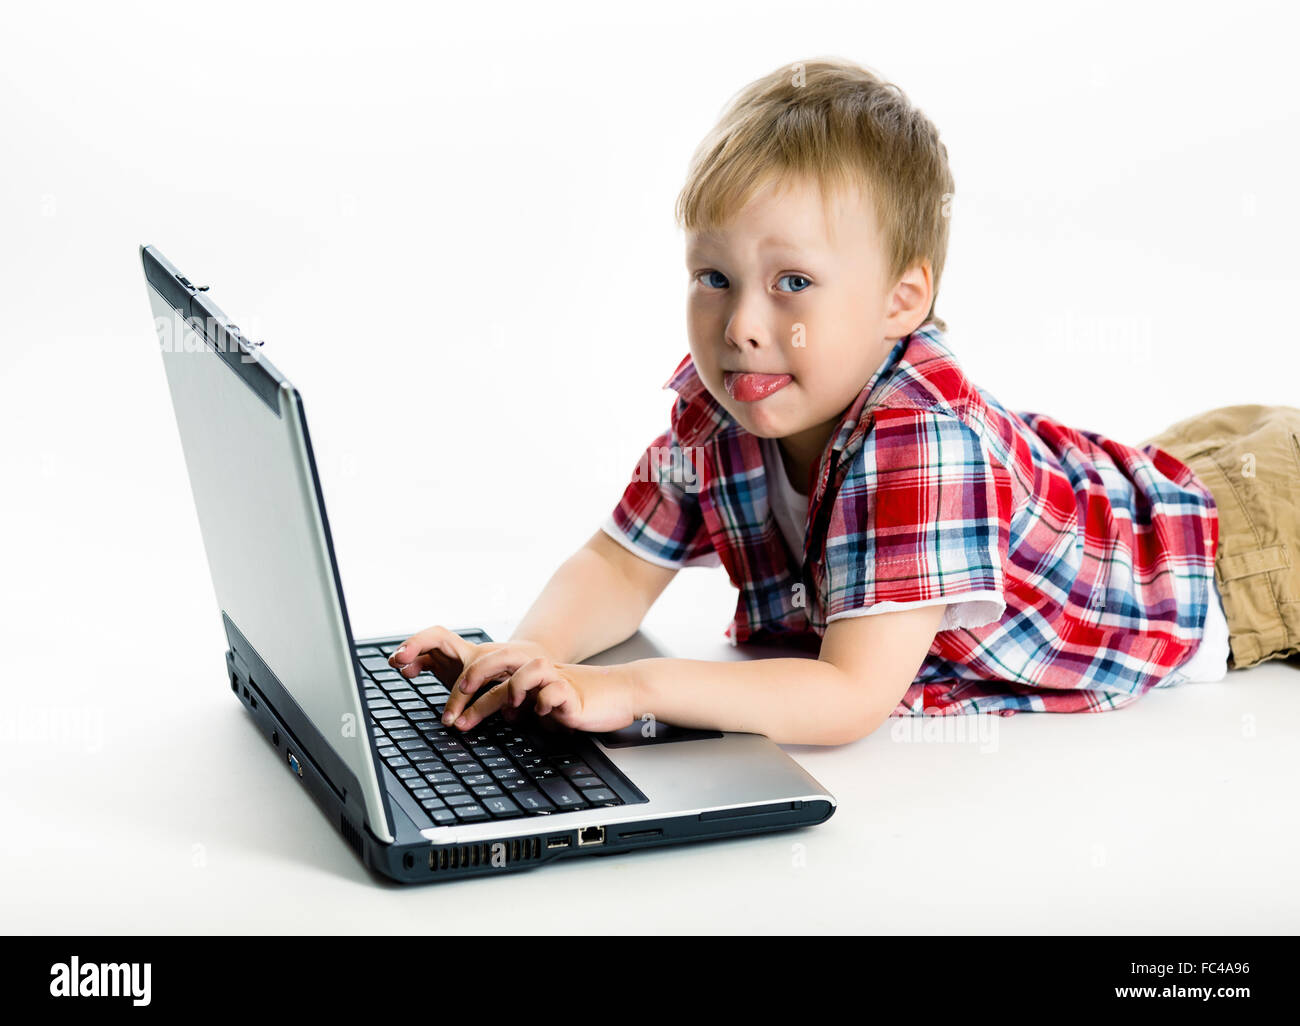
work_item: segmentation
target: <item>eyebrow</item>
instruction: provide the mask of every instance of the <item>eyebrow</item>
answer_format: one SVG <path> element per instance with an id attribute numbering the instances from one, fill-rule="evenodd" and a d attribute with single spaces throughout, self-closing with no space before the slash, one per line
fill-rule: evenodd
<path id="1" fill-rule="evenodd" d="M 803 247 L 794 242 L 777 237 L 770 236 L 760 240 L 759 246 L 763 248 L 782 248 L 796 251 L 803 252 Z"/>
<path id="2" fill-rule="evenodd" d="M 769 236 L 760 240 L 758 244 L 760 249 L 782 249 L 803 256 L 811 255 L 812 251 L 792 241 L 773 236 Z M 707 248 L 717 243 L 717 239 L 713 237 L 703 236 L 687 246 L 688 254 L 697 248 Z"/>

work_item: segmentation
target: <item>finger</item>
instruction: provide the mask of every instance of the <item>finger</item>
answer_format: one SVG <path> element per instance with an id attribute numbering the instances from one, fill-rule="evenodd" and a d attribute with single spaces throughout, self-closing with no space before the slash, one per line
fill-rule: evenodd
<path id="1" fill-rule="evenodd" d="M 506 683 L 502 682 L 479 696 L 478 700 L 454 721 L 454 725 L 457 729 L 464 730 L 470 729 L 491 715 L 505 704 L 507 697 Z"/>
<path id="2" fill-rule="evenodd" d="M 395 650 L 389 657 L 389 663 L 405 675 L 411 676 L 417 673 L 439 655 L 462 663 L 473 654 L 474 646 L 459 635 L 438 624 L 415 634 Z M 408 674 L 407 667 L 413 667 Z"/>
<path id="3" fill-rule="evenodd" d="M 434 625 L 413 635 L 400 645 L 389 657 L 390 666 L 401 666 L 417 658 L 424 653 L 437 650 L 451 656 L 460 656 L 469 645 L 463 638 L 441 625 Z"/>
<path id="4" fill-rule="evenodd" d="M 465 693 L 460 689 L 453 686 L 443 709 L 442 721 L 445 725 L 454 723 L 472 702 L 474 697 Z M 482 702 L 486 695 L 479 698 Z"/>
<path id="5" fill-rule="evenodd" d="M 463 668 L 460 677 L 452 689 L 467 694 L 473 694 L 486 682 L 507 674 L 513 674 L 529 661 L 537 657 L 532 653 L 507 645 L 477 654 Z"/>
<path id="6" fill-rule="evenodd" d="M 504 682 L 483 695 L 462 714 L 458 711 L 472 699 L 459 688 L 455 688 L 444 709 L 444 722 L 450 722 L 461 729 L 474 726 L 492 712 L 506 704 L 517 708 L 529 692 L 554 678 L 554 668 L 549 661 L 541 657 L 532 657 L 522 665 Z M 452 718 L 447 719 L 450 711 Z"/>
<path id="7" fill-rule="evenodd" d="M 567 680 L 557 677 L 538 690 L 535 702 L 535 709 L 539 716 L 555 716 L 561 723 L 574 714 L 577 701 L 576 691 Z"/>

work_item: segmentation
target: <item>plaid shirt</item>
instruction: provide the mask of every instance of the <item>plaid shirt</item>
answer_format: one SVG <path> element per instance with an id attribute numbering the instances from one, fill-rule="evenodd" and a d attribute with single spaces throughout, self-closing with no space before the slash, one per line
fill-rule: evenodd
<path id="1" fill-rule="evenodd" d="M 777 641 L 815 650 L 829 623 L 884 603 L 923 604 L 963 597 L 961 617 L 946 616 L 914 681 L 892 715 L 1017 711 L 1088 712 L 1119 708 L 1139 698 L 1190 657 L 1201 640 L 1213 576 L 1219 517 L 1210 491 L 1185 464 L 1154 446 L 1135 448 L 1035 413 L 1012 413 L 965 376 L 938 327 L 931 323 L 898 341 L 842 417 L 819 464 L 802 553 L 790 553 L 770 509 L 760 444 L 705 389 L 688 354 L 663 387 L 677 391 L 669 427 L 648 447 L 604 529 L 648 561 L 664 566 L 723 565 L 740 595 L 727 635 L 732 642 Z"/>

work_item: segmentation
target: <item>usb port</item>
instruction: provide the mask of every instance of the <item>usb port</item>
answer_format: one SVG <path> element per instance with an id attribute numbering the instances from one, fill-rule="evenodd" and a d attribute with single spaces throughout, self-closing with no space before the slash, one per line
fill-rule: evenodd
<path id="1" fill-rule="evenodd" d="M 571 842 L 568 836 L 561 835 L 548 838 L 547 843 L 547 849 L 566 848 L 570 846 Z"/>

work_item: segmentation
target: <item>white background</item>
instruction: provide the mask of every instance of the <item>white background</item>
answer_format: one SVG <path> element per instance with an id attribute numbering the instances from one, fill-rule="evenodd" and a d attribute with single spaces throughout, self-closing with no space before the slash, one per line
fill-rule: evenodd
<path id="1" fill-rule="evenodd" d="M 1299 680 L 1283 663 L 1164 693 L 1105 717 L 1015 717 L 1003 723 L 997 759 L 963 746 L 893 744 L 888 729 L 839 750 L 790 749 L 842 802 L 834 820 L 814 831 L 574 864 L 507 879 L 384 894 L 273 759 L 223 686 L 222 636 L 136 250 L 150 242 L 211 294 L 304 393 L 356 635 L 483 623 L 504 637 L 554 569 L 612 509 L 639 453 L 666 425 L 672 394 L 659 389 L 686 351 L 683 243 L 671 213 L 691 152 L 734 91 L 779 66 L 825 54 L 852 58 L 898 83 L 941 129 L 956 180 L 952 242 L 937 306 L 969 375 L 1011 409 L 1040 411 L 1130 443 L 1211 405 L 1298 402 L 1300 374 L 1292 312 L 1298 266 L 1296 17 L 1283 6 L 926 4 L 659 3 L 635 13 L 605 5 L 174 5 L 17 5 L 0 37 L 0 300 L 3 304 L 0 621 L 7 666 L 0 723 L 0 900 L 6 928 L 21 931 L 453 930 L 495 928 L 483 899 L 529 911 L 527 928 L 765 930 L 1289 930 L 1300 924 L 1292 813 Z M 721 569 L 683 573 L 646 623 L 667 654 L 728 658 L 721 640 L 735 597 Z M 644 886 L 656 900 L 615 910 L 601 893 Z M 275 514 L 248 496 L 248 526 Z"/>

